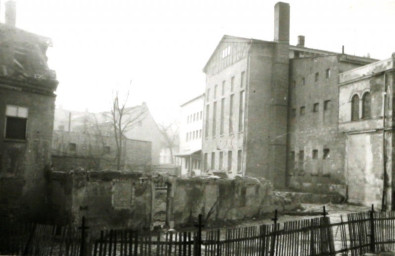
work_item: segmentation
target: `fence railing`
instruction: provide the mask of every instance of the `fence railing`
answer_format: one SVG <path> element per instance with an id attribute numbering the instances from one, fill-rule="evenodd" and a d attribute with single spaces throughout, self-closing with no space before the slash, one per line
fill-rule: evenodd
<path id="1" fill-rule="evenodd" d="M 139 231 L 126 229 L 118 230 L 102 230 L 94 237 L 87 228 L 84 221 L 80 228 L 50 226 L 46 225 L 27 225 L 23 227 L 19 226 L 13 229 L 6 235 L 1 231 L 8 231 L 0 228 L 0 254 L 7 253 L 34 255 L 92 255 L 96 256 L 149 255 L 171 255 L 200 256 L 241 255 L 284 256 L 299 255 L 303 256 L 314 255 L 362 255 L 368 252 L 395 251 L 395 212 L 375 212 L 373 208 L 370 212 L 355 213 L 349 214 L 345 217 L 328 217 L 325 208 L 321 217 L 297 220 L 278 224 L 277 214 L 273 219 L 273 224 L 259 225 L 254 226 L 203 230 L 201 215 L 195 230 L 178 232 L 173 230 L 167 231 Z M 89 235 L 91 239 L 85 240 L 85 235 Z"/>
<path id="2" fill-rule="evenodd" d="M 0 219 L 0 255 L 8 254 L 11 255 L 65 255 L 76 256 L 80 255 L 81 237 L 81 233 L 77 228 L 70 226 L 61 226 L 30 223 L 22 223 L 6 219 Z"/>

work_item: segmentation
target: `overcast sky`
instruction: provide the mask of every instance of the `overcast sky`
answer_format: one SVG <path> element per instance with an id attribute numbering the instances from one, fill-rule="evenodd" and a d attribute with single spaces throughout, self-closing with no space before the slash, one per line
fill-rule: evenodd
<path id="1" fill-rule="evenodd" d="M 130 106 L 146 102 L 158 122 L 177 117 L 180 104 L 204 92 L 205 76 L 202 69 L 221 38 L 225 34 L 273 41 L 273 12 L 276 1 L 268 0 L 23 0 L 17 0 L 17 27 L 52 38 L 54 46 L 48 50 L 49 66 L 56 71 L 59 82 L 56 105 L 68 109 L 76 110 L 103 111 L 109 109 L 113 91 L 117 89 L 124 92 L 130 89 Z M 389 58 L 395 50 L 395 0 L 290 0 L 291 12 L 291 44 L 296 44 L 298 35 L 305 35 L 307 47 L 340 52 L 344 44 L 346 53 L 372 57 L 380 59 Z M 4 0 L 1 0 L 1 13 L 4 14 Z M 5 18 L 1 15 L 2 23 Z"/>

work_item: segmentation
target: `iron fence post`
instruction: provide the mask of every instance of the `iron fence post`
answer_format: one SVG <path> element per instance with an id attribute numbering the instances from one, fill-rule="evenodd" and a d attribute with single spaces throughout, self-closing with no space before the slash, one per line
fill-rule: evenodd
<path id="1" fill-rule="evenodd" d="M 370 213 L 370 252 L 375 253 L 375 235 L 374 218 L 374 206 L 372 203 L 372 207 Z"/>
<path id="2" fill-rule="evenodd" d="M 86 230 L 90 228 L 87 226 L 86 225 L 86 220 L 84 215 L 82 218 L 82 222 L 80 227 L 79 228 L 81 231 L 81 235 L 80 252 L 80 256 L 86 256 L 87 254 L 86 237 Z"/>
<path id="3" fill-rule="evenodd" d="M 201 252 L 202 238 L 202 227 L 204 227 L 203 223 L 202 222 L 202 214 L 199 214 L 198 219 L 198 223 L 199 224 L 195 225 L 198 229 L 197 235 L 195 241 L 195 256 L 201 256 Z"/>
<path id="4" fill-rule="evenodd" d="M 275 213 L 275 215 L 273 219 L 272 219 L 274 223 L 274 227 L 273 229 L 271 241 L 270 256 L 274 256 L 275 250 L 276 239 L 277 231 L 278 212 L 276 208 Z"/>

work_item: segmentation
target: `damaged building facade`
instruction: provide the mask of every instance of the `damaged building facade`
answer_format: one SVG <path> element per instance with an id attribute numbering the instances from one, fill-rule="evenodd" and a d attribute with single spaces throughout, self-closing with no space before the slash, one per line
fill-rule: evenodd
<path id="1" fill-rule="evenodd" d="M 50 39 L 19 29 L 15 27 L 16 8 L 14 1 L 7 1 L 6 6 L 6 20 L 4 24 L 0 24 L 0 133 L 2 137 L 0 141 L 0 209 L 7 211 L 3 214 L 12 214 L 27 215 L 32 218 L 43 217 L 42 211 L 46 202 L 45 171 L 51 162 L 51 145 L 54 114 L 55 92 L 58 83 L 54 71 L 48 69 L 46 52 L 51 43 Z"/>
<path id="2" fill-rule="evenodd" d="M 309 48 L 305 46 L 305 36 L 298 36 L 298 45 L 290 45 L 290 5 L 279 1 L 274 7 L 274 41 L 265 41 L 224 35 L 205 66 L 206 80 L 203 126 L 202 151 L 202 172 L 222 171 L 232 178 L 238 175 L 245 176 L 263 177 L 270 180 L 276 188 L 287 188 L 320 193 L 336 192 L 355 203 L 382 205 L 382 199 L 390 205 L 392 194 L 391 182 L 392 172 L 391 120 L 392 94 L 387 93 L 388 109 L 380 111 L 389 117 L 379 119 L 379 110 L 374 110 L 374 104 L 383 104 L 382 95 L 385 90 L 392 90 L 390 75 L 382 75 L 392 71 L 392 66 L 367 57 L 360 57 L 346 54 L 343 49 L 340 53 Z M 351 118 L 351 106 L 357 104 L 353 94 L 358 95 L 359 117 L 355 112 Z M 381 90 L 380 95 L 366 94 L 369 90 L 368 86 L 373 86 L 371 90 Z M 363 112 L 370 103 L 373 111 L 368 116 Z M 356 184 L 351 185 L 354 176 L 361 180 Z M 367 193 L 358 188 L 358 184 L 366 188 Z M 375 77 L 375 81 L 369 81 L 368 77 Z M 376 194 L 370 193 L 373 186 Z M 361 70 L 365 70 L 365 75 L 361 74 Z"/>

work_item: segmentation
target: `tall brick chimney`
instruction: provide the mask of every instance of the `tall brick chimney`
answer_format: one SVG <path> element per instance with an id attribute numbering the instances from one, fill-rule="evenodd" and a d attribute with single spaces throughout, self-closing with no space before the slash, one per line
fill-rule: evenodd
<path id="1" fill-rule="evenodd" d="M 14 0 L 10 0 L 5 3 L 5 24 L 15 27 L 16 23 L 16 3 Z"/>
<path id="2" fill-rule="evenodd" d="M 290 7 L 288 3 L 279 2 L 274 6 L 275 11 L 274 16 L 274 41 L 282 43 L 288 43 L 289 45 L 290 24 Z"/>

